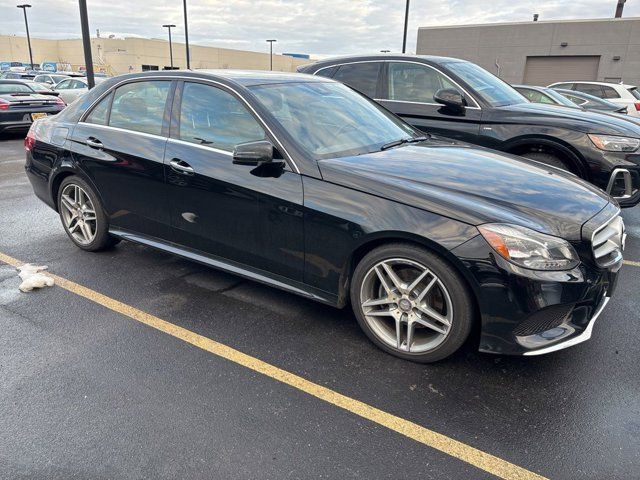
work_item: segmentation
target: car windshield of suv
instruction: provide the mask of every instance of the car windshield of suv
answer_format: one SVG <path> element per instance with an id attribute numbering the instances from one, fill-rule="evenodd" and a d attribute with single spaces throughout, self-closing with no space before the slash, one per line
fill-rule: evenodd
<path id="1" fill-rule="evenodd" d="M 379 150 L 383 145 L 402 139 L 409 139 L 421 136 L 418 131 L 365 97 L 355 92 L 346 86 L 338 83 L 301 82 L 250 86 L 251 90 L 276 120 L 307 153 L 317 159 L 330 158 L 374 152 Z"/>
<path id="2" fill-rule="evenodd" d="M 23 93 L 34 93 L 34 90 L 29 87 L 29 86 L 25 84 L 11 83 L 0 83 L 0 94 Z"/>
<path id="3" fill-rule="evenodd" d="M 445 64 L 448 69 L 468 84 L 485 102 L 494 107 L 498 107 L 523 103 L 529 103 L 526 99 L 512 87 L 476 64 L 468 62 L 453 62 Z"/>

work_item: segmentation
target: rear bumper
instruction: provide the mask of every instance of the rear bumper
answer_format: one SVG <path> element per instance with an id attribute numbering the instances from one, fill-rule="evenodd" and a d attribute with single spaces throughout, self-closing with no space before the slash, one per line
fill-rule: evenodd
<path id="1" fill-rule="evenodd" d="M 48 115 L 54 115 L 60 112 L 63 108 L 55 107 L 56 108 L 48 107 L 43 108 L 36 108 L 26 111 L 8 111 L 0 113 L 0 132 L 5 131 L 21 131 L 28 130 L 33 122 L 31 116 L 32 113 L 45 113 Z"/>

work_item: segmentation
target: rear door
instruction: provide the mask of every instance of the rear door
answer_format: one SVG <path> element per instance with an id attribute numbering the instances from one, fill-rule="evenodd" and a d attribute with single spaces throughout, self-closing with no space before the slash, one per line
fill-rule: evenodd
<path id="1" fill-rule="evenodd" d="M 109 216 L 111 227 L 158 237 L 165 237 L 168 231 L 169 215 L 164 178 L 163 158 L 167 137 L 172 82 L 168 80 L 146 80 L 131 82 L 120 86 L 96 104 L 76 126 L 72 134 L 72 152 L 82 169 L 96 186 Z"/>
<path id="2" fill-rule="evenodd" d="M 433 66 L 420 63 L 400 61 L 390 61 L 385 63 L 386 67 L 382 89 L 382 95 L 378 101 L 387 108 L 414 126 L 426 132 L 440 135 L 473 143 L 478 143 L 481 115 L 481 110 L 478 104 L 458 85 L 450 78 Z M 461 92 L 469 105 L 462 114 L 452 112 L 434 100 L 434 95 L 439 89 L 452 88 Z"/>

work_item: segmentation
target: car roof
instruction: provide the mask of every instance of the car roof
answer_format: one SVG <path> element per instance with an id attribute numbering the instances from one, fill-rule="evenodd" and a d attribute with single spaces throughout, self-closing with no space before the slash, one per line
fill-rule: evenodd
<path id="1" fill-rule="evenodd" d="M 427 55 L 401 54 L 394 54 L 378 53 L 380 54 L 356 55 L 349 55 L 332 57 L 308 64 L 301 67 L 305 69 L 312 66 L 320 67 L 343 63 L 366 61 L 404 60 L 421 61 L 425 63 L 442 64 L 456 62 L 467 62 L 467 60 L 451 57 Z"/>
<path id="2" fill-rule="evenodd" d="M 550 86 L 561 84 L 573 84 L 577 83 L 582 84 L 590 84 L 607 86 L 616 87 L 622 87 L 628 89 L 636 88 L 636 86 L 628 84 L 614 83 L 607 82 L 589 81 L 573 80 L 575 81 L 567 81 L 555 82 L 549 85 Z"/>
<path id="3" fill-rule="evenodd" d="M 118 77 L 104 78 L 97 77 L 101 80 L 126 79 L 164 77 L 191 77 L 195 79 L 206 79 L 223 81 L 245 87 L 254 85 L 292 83 L 307 82 L 322 83 L 333 82 L 333 80 L 301 73 L 268 71 L 256 70 L 206 69 L 198 69 L 196 70 L 184 70 L 150 71 L 123 75 Z"/>

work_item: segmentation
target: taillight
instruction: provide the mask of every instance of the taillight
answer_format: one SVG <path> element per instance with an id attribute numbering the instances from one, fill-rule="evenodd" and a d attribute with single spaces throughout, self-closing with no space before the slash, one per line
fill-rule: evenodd
<path id="1" fill-rule="evenodd" d="M 638 102 L 634 103 L 634 104 L 636 111 L 640 111 L 640 102 Z"/>
<path id="2" fill-rule="evenodd" d="M 25 150 L 28 152 L 32 151 L 35 145 L 36 141 L 35 133 L 34 131 L 33 124 L 32 124 L 25 138 L 24 143 Z"/>
<path id="3" fill-rule="evenodd" d="M 0 110 L 5 110 L 9 109 L 11 103 L 3 99 L 0 99 Z"/>
<path id="4" fill-rule="evenodd" d="M 56 97 L 56 104 L 62 106 L 66 106 L 66 104 L 62 98 L 58 97 Z"/>

